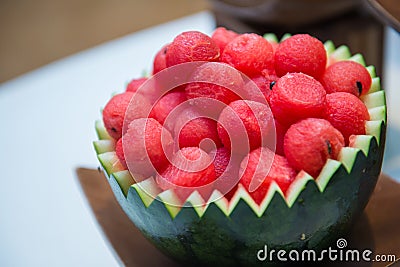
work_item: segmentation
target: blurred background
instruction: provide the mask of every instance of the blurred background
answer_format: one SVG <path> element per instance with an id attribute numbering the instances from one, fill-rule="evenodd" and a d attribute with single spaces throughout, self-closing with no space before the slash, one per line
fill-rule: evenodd
<path id="1" fill-rule="evenodd" d="M 251 31 L 260 33 L 273 32 L 280 36 L 287 32 L 308 32 L 322 40 L 333 39 L 336 44 L 350 44 L 354 53 L 361 52 L 365 55 L 368 63 L 377 66 L 377 72 L 381 75 L 383 28 L 382 23 L 377 21 L 365 7 L 367 3 L 385 2 L 394 7 L 398 6 L 396 12 L 400 12 L 397 0 L 292 0 L 133 0 L 120 0 L 116 1 L 104 0 L 0 0 L 0 35 L 2 39 L 0 43 L 0 83 L 7 81 L 29 71 L 61 58 L 119 37 L 162 23 L 201 11 L 212 10 L 216 18 L 217 24 L 241 32 Z"/>
<path id="2" fill-rule="evenodd" d="M 207 9 L 209 5 L 206 0 L 167 0 L 121 0 L 115 1 L 101 0 L 0 0 L 0 83 L 53 61 L 105 42 L 151 26 Z"/>

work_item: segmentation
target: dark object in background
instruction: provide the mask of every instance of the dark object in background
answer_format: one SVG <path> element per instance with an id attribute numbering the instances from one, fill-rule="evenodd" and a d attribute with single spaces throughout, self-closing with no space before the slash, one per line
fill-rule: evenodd
<path id="1" fill-rule="evenodd" d="M 398 32 L 400 32 L 400 6 L 398 0 L 365 0 L 366 5 L 375 17 L 383 23 L 393 28 Z"/>
<path id="2" fill-rule="evenodd" d="M 287 27 L 300 26 L 317 23 L 324 20 L 335 17 L 351 9 L 358 7 L 362 1 L 358 0 L 210 0 L 213 6 L 215 11 L 220 12 L 240 20 L 255 24 L 264 25 L 273 25 L 277 27 Z"/>
<path id="3" fill-rule="evenodd" d="M 364 55 L 367 65 L 375 65 L 378 76 L 382 76 L 383 25 L 372 16 L 365 6 L 365 1 L 359 0 L 247 0 L 210 0 L 216 19 L 218 26 L 222 26 L 240 32 L 256 32 L 260 34 L 270 32 L 274 33 L 279 37 L 286 33 L 308 33 L 320 39 L 321 41 L 332 40 L 337 47 L 343 44 L 348 45 L 352 53 L 361 53 Z"/>

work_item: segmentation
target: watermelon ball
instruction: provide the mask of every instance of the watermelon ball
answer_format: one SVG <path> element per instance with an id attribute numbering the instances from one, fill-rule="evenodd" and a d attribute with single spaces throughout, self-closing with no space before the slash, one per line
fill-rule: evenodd
<path id="1" fill-rule="evenodd" d="M 169 93 L 168 93 L 160 98 L 153 107 L 150 113 L 149 117 L 156 119 L 158 122 L 164 126 L 164 123 L 168 115 L 180 104 L 187 100 L 186 98 L 186 94 L 184 92 L 174 91 Z"/>
<path id="2" fill-rule="evenodd" d="M 250 78 L 252 79 L 246 83 L 245 88 L 246 95 L 246 99 L 262 103 L 269 103 L 269 99 L 271 94 L 272 88 L 278 79 L 278 77 L 277 76 L 273 74 L 269 75 L 270 74 L 266 74 L 262 75 L 258 75 Z M 262 94 L 259 93 L 261 92 Z"/>
<path id="3" fill-rule="evenodd" d="M 261 74 L 263 70 L 268 69 L 273 69 L 273 48 L 269 42 L 259 35 L 252 33 L 247 34 L 242 34 L 233 39 L 230 43 L 227 44 L 221 56 L 220 61 L 228 64 L 234 67 L 238 70 L 244 73 L 249 76 L 254 76 L 258 74 Z"/>
<path id="4" fill-rule="evenodd" d="M 125 120 L 130 121 L 137 118 L 146 117 L 149 109 L 149 103 L 142 95 L 129 92 L 124 93 L 115 95 L 109 101 L 104 108 L 102 113 L 103 117 L 103 121 L 106 129 L 110 136 L 116 140 L 118 140 L 122 135 L 123 127 Z M 125 115 L 128 110 L 128 114 L 125 118 Z M 141 105 L 137 105 L 138 102 Z"/>
<path id="5" fill-rule="evenodd" d="M 360 99 L 352 94 L 344 92 L 339 92 L 335 93 L 329 94 L 326 97 L 326 105 L 325 114 L 324 118 L 330 122 L 333 126 L 341 132 L 344 138 L 347 145 L 349 144 L 349 137 L 352 135 L 362 135 L 366 133 L 365 126 L 365 122 L 370 119 L 367 107 L 365 105 Z"/>
<path id="6" fill-rule="evenodd" d="M 282 124 L 278 121 L 275 118 L 274 123 L 275 121 L 276 137 L 276 146 L 275 153 L 279 155 L 284 156 L 284 137 L 288 128 L 288 127 Z"/>
<path id="7" fill-rule="evenodd" d="M 185 91 L 188 99 L 190 100 L 191 104 L 208 114 L 218 114 L 222 111 L 223 103 L 227 105 L 233 101 L 239 100 L 243 91 L 244 83 L 242 76 L 237 70 L 225 64 L 217 63 L 206 63 L 197 68 L 191 76 L 190 81 L 193 81 L 186 86 Z M 216 100 L 222 102 L 221 105 L 217 105 L 215 101 L 209 101 L 212 100 Z"/>
<path id="8" fill-rule="evenodd" d="M 272 80 L 270 80 L 264 76 L 260 75 L 258 76 L 252 77 L 251 79 L 257 86 L 257 87 L 262 93 L 265 98 L 265 100 L 269 101 L 270 91 L 271 93 L 270 84 L 270 83 L 274 81 Z"/>
<path id="9" fill-rule="evenodd" d="M 233 31 L 227 29 L 223 27 L 218 27 L 213 33 L 211 37 L 220 49 L 220 53 L 222 53 L 228 43 L 238 36 L 239 34 Z"/>
<path id="10" fill-rule="evenodd" d="M 329 66 L 322 77 L 321 81 L 327 93 L 342 92 L 347 92 L 352 94 L 356 96 L 359 96 L 368 92 L 371 86 L 372 80 L 370 75 L 366 68 L 360 64 L 356 62 L 352 61 L 339 61 Z"/>
<path id="11" fill-rule="evenodd" d="M 124 167 L 125 168 L 127 168 L 127 166 L 124 153 L 123 151 L 123 147 L 122 138 L 119 138 L 115 145 L 115 151 L 118 158 L 121 163 Z"/>
<path id="12" fill-rule="evenodd" d="M 158 51 L 154 59 L 153 64 L 153 75 L 159 72 L 167 67 L 166 64 L 166 54 L 168 50 L 169 44 L 166 44 Z"/>
<path id="13" fill-rule="evenodd" d="M 118 94 L 112 97 L 106 105 L 103 110 L 103 121 L 106 129 L 110 136 L 117 140 L 121 138 L 122 134 L 122 129 L 126 110 L 134 94 L 131 92 L 127 92 L 122 94 Z"/>
<path id="14" fill-rule="evenodd" d="M 143 78 L 133 79 L 127 84 L 126 91 L 129 92 L 137 92 L 137 91 L 143 83 L 147 81 L 147 78 L 145 77 L 141 77 Z"/>
<path id="15" fill-rule="evenodd" d="M 289 186 L 296 177 L 297 173 L 289 164 L 286 158 L 276 154 L 268 148 L 261 147 L 250 152 L 243 160 L 240 166 L 239 177 L 240 175 L 240 182 L 250 194 L 256 203 L 260 204 L 265 197 L 272 182 L 275 181 L 285 194 Z"/>
<path id="16" fill-rule="evenodd" d="M 139 118 L 147 118 L 151 110 L 151 106 L 148 100 L 149 96 L 148 95 L 144 96 L 143 94 L 138 93 L 134 93 L 132 98 L 129 104 L 126 109 L 123 127 L 123 134 L 125 133 L 131 121 L 132 121 Z"/>
<path id="17" fill-rule="evenodd" d="M 123 135 L 123 150 L 125 153 L 125 157 L 127 165 L 132 173 L 141 175 L 145 178 L 150 176 L 157 172 L 162 172 L 169 163 L 168 159 L 172 157 L 174 146 L 173 138 L 169 131 L 162 127 L 160 123 L 154 119 L 150 118 L 141 118 L 132 121 L 129 125 L 127 132 Z"/>
<path id="18" fill-rule="evenodd" d="M 156 180 L 162 190 L 174 189 L 175 193 L 179 196 L 181 200 L 185 200 L 194 190 L 198 190 L 204 199 L 208 199 L 209 195 L 212 190 L 212 184 L 216 178 L 215 169 L 210 156 L 203 150 L 197 147 L 184 147 L 173 156 L 171 162 L 162 173 L 157 175 Z"/>
<path id="19" fill-rule="evenodd" d="M 232 155 L 228 149 L 224 147 L 219 147 L 219 148 L 212 150 L 209 154 L 213 161 L 214 166 L 217 179 L 215 183 L 215 189 L 224 194 L 227 199 L 231 199 L 235 192 L 237 188 L 237 184 L 239 180 L 239 167 L 243 157 L 239 157 Z"/>
<path id="20" fill-rule="evenodd" d="M 166 53 L 166 66 L 170 67 L 181 63 L 199 61 L 218 61 L 220 56 L 219 48 L 211 38 L 205 34 L 197 31 L 188 31 L 182 33 L 175 37 L 173 41 L 169 46 Z"/>
<path id="21" fill-rule="evenodd" d="M 309 75 L 317 79 L 319 79 L 323 74 L 325 70 L 327 62 L 327 55 L 323 43 L 319 40 L 307 34 L 296 34 L 286 39 L 279 44 L 275 52 L 274 61 L 276 74 L 280 77 L 288 73 L 297 72 L 301 72 Z"/>
<path id="22" fill-rule="evenodd" d="M 261 146 L 269 145 L 271 141 L 269 139 L 274 126 L 273 123 L 273 117 L 268 106 L 264 104 L 253 101 L 245 100 L 238 100 L 233 102 L 222 111 L 218 119 L 217 128 L 220 139 L 225 147 L 231 150 L 232 153 L 246 155 L 249 151 Z"/>
<path id="23" fill-rule="evenodd" d="M 219 177 L 224 173 L 228 166 L 230 161 L 231 156 L 230 152 L 227 148 L 223 147 L 219 147 L 219 148 L 212 150 L 209 154 L 212 159 L 213 159 L 214 168 L 215 168 L 216 177 Z"/>
<path id="24" fill-rule="evenodd" d="M 337 159 L 339 153 L 341 149 L 345 144 L 343 135 L 328 121 L 324 119 L 314 118 L 308 118 L 291 125 L 287 131 L 284 138 L 284 151 L 290 165 L 297 171 L 303 170 L 315 178 L 316 178 L 328 159 Z"/>
<path id="25" fill-rule="evenodd" d="M 273 86 L 270 98 L 270 106 L 275 117 L 281 124 L 288 125 L 305 118 L 312 117 L 322 117 L 324 112 L 326 92 L 321 84 L 311 76 L 301 73 L 288 73 L 280 78 Z"/>
<path id="26" fill-rule="evenodd" d="M 203 117 L 194 108 L 188 108 L 183 110 L 176 119 L 174 130 L 174 135 L 180 148 L 187 147 L 200 147 L 206 151 L 210 151 L 214 148 L 222 145 L 218 135 L 217 128 L 217 122 L 211 118 Z"/>

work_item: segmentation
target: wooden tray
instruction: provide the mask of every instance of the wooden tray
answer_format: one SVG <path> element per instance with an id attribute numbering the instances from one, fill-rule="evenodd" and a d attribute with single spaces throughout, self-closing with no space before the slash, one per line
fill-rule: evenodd
<path id="1" fill-rule="evenodd" d="M 117 257 L 127 266 L 143 267 L 154 266 L 171 267 L 180 265 L 169 259 L 160 252 L 146 239 L 142 235 L 125 214 L 115 198 L 104 175 L 101 171 L 92 169 L 78 168 L 77 175 L 84 192 L 96 218 L 104 233 L 116 253 Z M 385 255 L 396 255 L 398 260 L 400 256 L 400 184 L 382 174 L 368 205 L 363 214 L 356 223 L 347 239 L 349 248 L 370 249 L 374 252 L 374 255 L 380 254 Z M 388 262 L 384 263 L 380 262 L 362 263 L 357 263 L 339 264 L 343 266 L 400 266 L 400 262 L 392 263 Z"/>

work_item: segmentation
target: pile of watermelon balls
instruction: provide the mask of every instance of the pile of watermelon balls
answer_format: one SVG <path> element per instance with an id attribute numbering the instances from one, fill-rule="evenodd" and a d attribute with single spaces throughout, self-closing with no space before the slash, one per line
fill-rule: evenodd
<path id="1" fill-rule="evenodd" d="M 365 121 L 369 120 L 368 110 L 359 97 L 368 92 L 371 85 L 371 76 L 364 66 L 352 61 L 336 61 L 328 57 L 323 42 L 307 34 L 294 35 L 278 43 L 268 41 L 259 35 L 251 33 L 239 34 L 221 27 L 216 29 L 211 37 L 198 31 L 188 31 L 177 35 L 173 41 L 161 48 L 154 58 L 152 74 L 182 63 L 200 61 L 225 63 L 243 73 L 257 85 L 269 106 L 253 98 L 250 91 L 246 100 L 226 88 L 208 83 L 193 83 L 178 87 L 168 92 L 154 103 L 150 101 L 151 97 L 141 91 L 131 112 L 129 127 L 123 131 L 126 110 L 133 96 L 150 77 L 135 79 L 128 84 L 125 92 L 112 97 L 103 110 L 103 120 L 108 133 L 116 142 L 116 153 L 120 161 L 137 177 L 154 177 L 162 190 L 174 188 L 183 201 L 191 192 L 178 191 L 180 187 L 197 188 L 211 184 L 223 175 L 228 176 L 235 181 L 235 186 L 225 195 L 229 200 L 240 182 L 247 190 L 254 176 L 260 180 L 261 186 L 249 193 L 258 204 L 263 200 L 272 181 L 276 182 L 284 193 L 301 170 L 316 178 L 328 159 L 336 159 L 342 147 L 351 145 L 353 135 L 365 134 Z M 205 110 L 195 100 L 199 97 L 211 98 L 222 102 L 230 107 L 222 110 L 215 120 L 200 114 Z M 215 64 L 201 69 L 197 74 L 221 77 L 241 87 L 246 91 L 246 85 L 240 76 L 213 70 Z M 189 101 L 190 105 L 180 113 L 174 125 L 164 123 L 167 117 L 179 104 Z M 263 137 L 268 136 L 271 123 L 276 131 L 276 150 L 262 145 Z M 235 150 L 234 142 L 247 137 L 250 151 Z M 244 137 L 234 128 L 239 118 L 245 129 Z M 201 146 L 203 139 L 213 140 L 214 146 Z M 151 113 L 141 112 L 141 107 L 151 106 Z M 178 125 L 181 120 L 185 125 Z"/>

